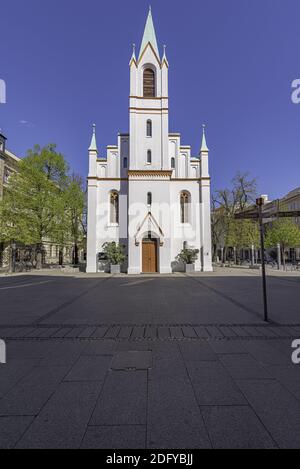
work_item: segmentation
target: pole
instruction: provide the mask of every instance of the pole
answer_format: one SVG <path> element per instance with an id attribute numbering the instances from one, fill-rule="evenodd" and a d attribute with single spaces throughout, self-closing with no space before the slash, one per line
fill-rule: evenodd
<path id="1" fill-rule="evenodd" d="M 267 322 L 269 321 L 268 316 L 267 289 L 266 282 L 265 255 L 264 238 L 263 216 L 262 213 L 262 206 L 263 204 L 260 198 L 257 202 L 259 214 L 260 237 L 261 247 L 261 251 L 262 273 L 263 294 L 264 310 L 264 321 Z"/>

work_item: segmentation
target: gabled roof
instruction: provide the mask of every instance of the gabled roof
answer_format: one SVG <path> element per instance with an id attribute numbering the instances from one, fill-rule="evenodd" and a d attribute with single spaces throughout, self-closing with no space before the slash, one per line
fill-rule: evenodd
<path id="1" fill-rule="evenodd" d="M 153 22 L 151 7 L 150 6 L 145 28 L 144 33 L 140 50 L 139 58 L 140 58 L 148 44 L 150 43 L 158 57 L 159 59 L 160 57 L 157 42 L 155 30 Z"/>

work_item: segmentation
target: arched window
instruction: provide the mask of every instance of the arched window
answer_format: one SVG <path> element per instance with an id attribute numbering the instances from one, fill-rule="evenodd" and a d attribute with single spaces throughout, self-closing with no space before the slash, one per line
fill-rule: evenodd
<path id="1" fill-rule="evenodd" d="M 152 122 L 151 120 L 147 120 L 146 131 L 147 138 L 148 137 L 152 137 Z"/>
<path id="2" fill-rule="evenodd" d="M 112 191 L 110 195 L 110 223 L 114 224 L 118 224 L 119 222 L 119 195 L 116 191 Z"/>
<path id="3" fill-rule="evenodd" d="M 151 164 L 152 162 L 152 154 L 151 150 L 148 150 L 147 153 L 147 164 Z"/>
<path id="4" fill-rule="evenodd" d="M 148 192 L 147 197 L 147 205 L 150 206 L 152 205 L 152 193 L 150 192 Z"/>
<path id="5" fill-rule="evenodd" d="M 146 97 L 155 97 L 155 73 L 152 69 L 148 68 L 144 70 L 143 79 L 143 96 Z"/>
<path id="6" fill-rule="evenodd" d="M 190 201 L 191 201 L 189 193 L 184 191 L 185 192 L 181 192 L 180 197 L 180 203 L 181 219 L 181 223 L 189 223 L 189 213 Z"/>
<path id="7" fill-rule="evenodd" d="M 175 169 L 175 159 L 173 156 L 171 159 L 171 169 Z"/>

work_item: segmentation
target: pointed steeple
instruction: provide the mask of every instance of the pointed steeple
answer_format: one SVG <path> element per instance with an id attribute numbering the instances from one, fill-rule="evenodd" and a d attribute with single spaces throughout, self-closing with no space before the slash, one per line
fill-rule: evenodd
<path id="1" fill-rule="evenodd" d="M 202 142 L 200 152 L 208 152 L 209 150 L 207 146 L 206 137 L 206 133 L 205 128 L 206 128 L 205 124 L 202 125 L 203 129 Z"/>
<path id="2" fill-rule="evenodd" d="M 96 151 L 96 152 L 98 151 L 97 147 L 96 138 L 96 126 L 97 125 L 93 124 L 93 133 L 90 146 L 89 149 L 89 151 Z"/>
<path id="3" fill-rule="evenodd" d="M 145 27 L 143 38 L 140 51 L 139 58 L 140 58 L 144 50 L 148 44 L 149 43 L 151 44 L 154 50 L 158 57 L 159 59 L 160 57 L 157 42 L 155 30 L 153 22 L 151 6 L 150 5 L 148 15 Z"/>

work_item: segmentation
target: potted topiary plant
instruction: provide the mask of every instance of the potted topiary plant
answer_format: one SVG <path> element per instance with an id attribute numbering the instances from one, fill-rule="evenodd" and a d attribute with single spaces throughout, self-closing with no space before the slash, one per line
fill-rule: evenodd
<path id="1" fill-rule="evenodd" d="M 198 258 L 198 255 L 200 251 L 198 249 L 194 249 L 184 248 L 178 255 L 176 258 L 178 261 L 184 263 L 185 267 L 185 271 L 186 273 L 190 273 L 195 271 L 195 262 Z"/>
<path id="2" fill-rule="evenodd" d="M 110 264 L 110 273 L 112 274 L 116 274 L 120 273 L 121 269 L 121 265 L 125 261 L 126 257 L 126 256 L 123 251 L 125 246 L 123 245 L 118 244 L 115 242 L 107 242 L 103 244 L 103 252 L 105 255 L 109 264 Z"/>

